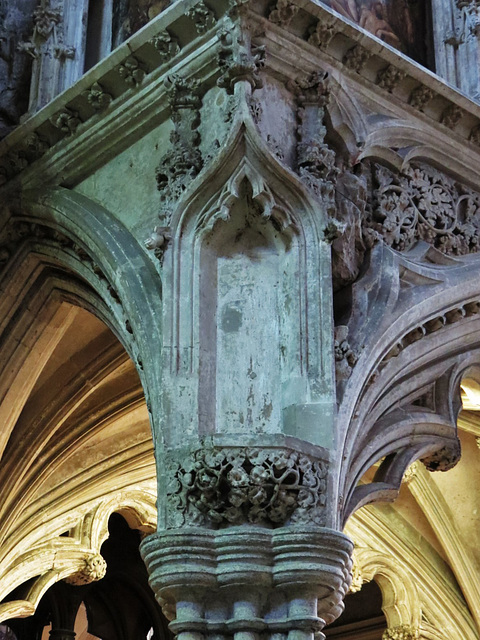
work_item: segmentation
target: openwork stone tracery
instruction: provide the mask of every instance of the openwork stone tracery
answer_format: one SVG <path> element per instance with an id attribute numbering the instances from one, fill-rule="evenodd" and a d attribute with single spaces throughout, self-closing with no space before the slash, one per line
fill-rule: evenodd
<path id="1" fill-rule="evenodd" d="M 401 251 L 409 249 L 419 240 L 427 241 L 446 254 L 460 255 L 478 251 L 480 240 L 480 195 L 456 182 L 435 169 L 425 166 L 412 167 L 402 175 L 396 175 L 386 168 L 376 165 L 373 170 L 374 187 L 371 219 L 368 224 L 371 228 L 379 233 L 384 241 L 394 249 Z"/>

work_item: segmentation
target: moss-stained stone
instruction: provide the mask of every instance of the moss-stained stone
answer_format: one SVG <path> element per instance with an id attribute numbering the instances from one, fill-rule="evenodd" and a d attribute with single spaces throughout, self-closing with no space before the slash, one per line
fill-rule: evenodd
<path id="1" fill-rule="evenodd" d="M 77 191 L 97 202 L 109 210 L 114 211 L 119 220 L 136 235 L 137 239 L 141 242 L 149 236 L 159 214 L 160 200 L 155 174 L 156 167 L 161 157 L 167 152 L 171 145 L 169 138 L 171 122 L 167 121 L 136 142 L 125 151 L 112 159 L 92 175 L 75 187 Z"/>

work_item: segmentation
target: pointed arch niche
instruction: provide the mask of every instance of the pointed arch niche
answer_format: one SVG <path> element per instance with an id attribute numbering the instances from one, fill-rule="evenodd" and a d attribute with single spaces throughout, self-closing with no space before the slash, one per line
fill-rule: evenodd
<path id="1" fill-rule="evenodd" d="M 332 345 L 331 316 L 322 282 L 329 273 L 329 248 L 322 236 L 323 213 L 291 175 L 260 147 L 262 143 L 246 123 L 237 131 L 237 139 L 225 144 L 227 150 L 191 192 L 185 195 L 172 218 L 171 227 L 172 238 L 165 254 L 163 266 L 164 298 L 164 402 L 166 421 L 176 425 L 173 431 L 166 423 L 165 430 L 172 442 L 187 437 L 249 433 L 294 435 L 328 448 L 332 437 L 331 429 L 333 376 L 328 358 Z"/>
<path id="2" fill-rule="evenodd" d="M 304 339 L 305 329 L 304 304 L 299 275 L 302 259 L 298 236 L 291 224 L 277 216 L 264 217 L 260 204 L 254 200 L 251 183 L 244 179 L 238 186 L 239 197 L 232 204 L 227 219 L 213 219 L 200 237 L 199 262 L 199 354 L 200 376 L 199 403 L 200 433 L 219 432 L 233 432 L 256 428 L 269 433 L 276 432 L 282 419 L 281 410 L 293 402 L 292 389 L 301 384 L 302 372 L 306 359 Z M 223 418 L 221 425 L 216 419 L 216 407 Z M 281 401 L 277 396 L 278 389 L 283 393 Z"/>

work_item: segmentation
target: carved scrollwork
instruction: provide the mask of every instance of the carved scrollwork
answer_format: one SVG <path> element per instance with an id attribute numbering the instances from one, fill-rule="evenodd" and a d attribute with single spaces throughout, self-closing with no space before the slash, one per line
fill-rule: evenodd
<path id="1" fill-rule="evenodd" d="M 180 464 L 174 462 L 169 469 L 169 482 L 167 497 L 171 513 L 171 526 L 180 526 L 184 524 L 208 524 L 218 527 L 224 525 L 250 523 L 267 523 L 274 526 L 282 526 L 287 522 L 324 524 L 325 514 L 327 463 L 289 449 L 277 448 L 214 448 L 199 450 Z"/>
<path id="2" fill-rule="evenodd" d="M 425 240 L 446 254 L 460 255 L 478 251 L 480 239 L 480 195 L 460 185 L 435 169 L 425 166 L 412 167 L 403 174 L 397 175 L 385 168 L 377 165 L 374 168 L 374 198 L 372 215 L 368 225 L 380 235 L 386 243 L 396 250 L 402 251 L 410 248 L 418 240 Z"/>

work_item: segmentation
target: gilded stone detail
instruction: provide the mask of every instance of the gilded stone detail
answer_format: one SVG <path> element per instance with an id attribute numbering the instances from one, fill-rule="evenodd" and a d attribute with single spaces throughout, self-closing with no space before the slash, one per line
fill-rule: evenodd
<path id="1" fill-rule="evenodd" d="M 208 524 L 216 526 L 247 523 L 280 526 L 287 522 L 323 524 L 325 515 L 327 463 L 288 449 L 256 448 L 216 448 L 209 450 L 199 450 L 181 463 L 173 463 L 169 471 L 170 482 L 167 495 L 171 510 L 172 526 L 184 524 Z"/>
<path id="2" fill-rule="evenodd" d="M 356 593 L 360 591 L 362 587 L 364 582 L 364 578 L 360 566 L 354 560 L 352 568 L 352 580 L 349 589 L 349 593 Z"/>

